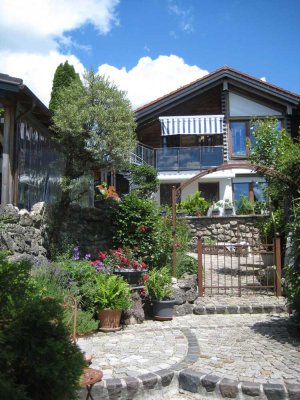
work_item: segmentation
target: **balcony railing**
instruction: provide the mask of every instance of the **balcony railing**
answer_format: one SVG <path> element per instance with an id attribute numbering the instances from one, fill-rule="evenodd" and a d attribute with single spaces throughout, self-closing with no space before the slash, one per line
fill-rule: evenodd
<path id="1" fill-rule="evenodd" d="M 156 169 L 159 171 L 169 171 L 192 170 L 200 170 L 205 169 L 223 164 L 223 146 L 207 147 L 204 146 L 200 147 L 195 147 L 175 148 L 167 147 L 156 149 Z"/>
<path id="2" fill-rule="evenodd" d="M 183 135 L 202 135 L 223 134 L 223 123 L 224 115 L 204 115 L 198 116 L 173 116 L 159 117 L 161 124 L 161 132 L 162 136 Z"/>
<path id="3" fill-rule="evenodd" d="M 154 150 L 151 148 L 140 143 L 138 143 L 135 150 L 131 155 L 130 160 L 131 163 L 137 165 L 150 164 L 148 165 L 154 166 Z"/>

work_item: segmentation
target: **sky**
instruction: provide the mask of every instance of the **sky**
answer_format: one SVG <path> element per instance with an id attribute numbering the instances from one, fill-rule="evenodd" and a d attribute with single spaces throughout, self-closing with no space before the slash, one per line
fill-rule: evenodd
<path id="1" fill-rule="evenodd" d="M 50 98 L 53 76 L 57 66 L 67 60 L 80 74 L 91 68 L 113 80 L 121 90 L 126 91 L 134 109 L 225 65 L 296 93 L 300 93 L 300 0 L 0 0 L 0 72 L 23 79 L 24 83 L 47 105 Z"/>

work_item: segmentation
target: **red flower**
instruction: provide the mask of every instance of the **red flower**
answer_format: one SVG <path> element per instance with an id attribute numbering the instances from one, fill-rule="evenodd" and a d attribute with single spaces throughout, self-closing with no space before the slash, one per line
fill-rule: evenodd
<path id="1" fill-rule="evenodd" d="M 142 261 L 141 266 L 144 270 L 145 269 L 147 268 L 146 264 L 143 262 Z"/>
<path id="2" fill-rule="evenodd" d="M 103 261 L 107 258 L 106 257 L 105 253 L 100 251 L 98 254 L 99 259 L 102 261 Z"/>
<path id="3" fill-rule="evenodd" d="M 145 280 L 143 281 L 148 281 L 149 279 L 149 275 L 148 274 L 144 274 L 143 279 Z"/>

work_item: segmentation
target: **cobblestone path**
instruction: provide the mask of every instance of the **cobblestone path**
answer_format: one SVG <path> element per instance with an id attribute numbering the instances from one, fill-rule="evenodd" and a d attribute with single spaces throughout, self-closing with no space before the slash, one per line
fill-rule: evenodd
<path id="1" fill-rule="evenodd" d="M 126 327 L 123 331 L 107 334 L 101 333 L 85 338 L 80 338 L 78 342 L 80 347 L 88 354 L 94 354 L 93 367 L 102 369 L 104 373 L 104 379 L 113 378 L 136 377 L 142 374 L 169 368 L 184 359 L 188 351 L 188 341 L 185 332 L 190 331 L 197 339 L 200 350 L 196 361 L 190 365 L 190 368 L 204 372 L 215 372 L 220 376 L 224 376 L 241 381 L 248 381 L 276 383 L 300 383 L 300 347 L 299 328 L 291 323 L 285 314 L 277 315 L 241 314 L 239 315 L 189 315 L 175 318 L 169 322 L 146 321 L 142 324 Z"/>

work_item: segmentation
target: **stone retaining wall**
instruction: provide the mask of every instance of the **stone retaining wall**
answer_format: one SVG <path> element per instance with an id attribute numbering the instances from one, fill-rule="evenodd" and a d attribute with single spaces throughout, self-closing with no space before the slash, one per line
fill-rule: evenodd
<path id="1" fill-rule="evenodd" d="M 243 241 L 248 242 L 253 241 L 254 243 L 259 241 L 259 230 L 256 224 L 266 218 L 265 216 L 255 215 L 250 215 L 248 216 L 212 217 L 186 217 L 185 219 L 189 225 L 193 236 L 191 243 L 192 249 L 196 251 L 197 245 L 197 238 L 200 237 L 204 240 L 216 240 L 222 242 L 228 242 L 235 243 L 239 241 Z"/>
<path id="2" fill-rule="evenodd" d="M 103 205 L 101 208 L 82 208 L 78 206 L 71 206 L 69 210 L 58 216 L 56 207 L 42 203 L 36 203 L 30 212 L 24 209 L 20 210 L 12 205 L 0 206 L 0 250 L 10 250 L 14 255 L 14 259 L 28 258 L 35 265 L 39 265 L 47 263 L 50 250 L 50 244 L 55 242 L 61 245 L 62 249 L 67 243 L 80 246 L 81 255 L 84 256 L 86 253 L 97 254 L 99 250 L 106 250 L 110 247 L 111 233 L 111 208 Z"/>

